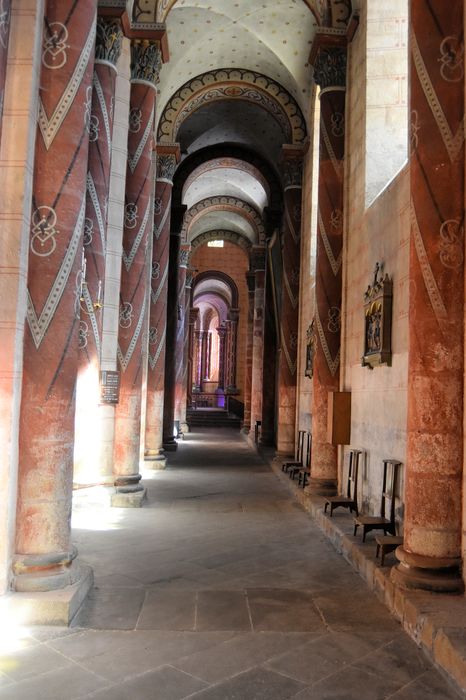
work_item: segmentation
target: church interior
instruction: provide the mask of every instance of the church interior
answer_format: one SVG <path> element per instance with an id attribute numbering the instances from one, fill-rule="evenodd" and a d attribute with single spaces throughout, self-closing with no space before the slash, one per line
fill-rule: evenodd
<path id="1" fill-rule="evenodd" d="M 0 0 L 0 442 L 0 698 L 34 698 L 286 699 L 466 698 L 466 618 L 464 560 L 466 555 L 464 182 L 465 178 L 464 0 L 96 0 Z"/>

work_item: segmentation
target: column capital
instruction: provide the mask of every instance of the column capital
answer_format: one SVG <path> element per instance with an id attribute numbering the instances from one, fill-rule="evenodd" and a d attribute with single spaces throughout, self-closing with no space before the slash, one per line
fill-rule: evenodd
<path id="1" fill-rule="evenodd" d="M 249 295 L 253 295 L 255 291 L 255 272 L 253 271 L 250 271 L 246 272 L 246 279 L 248 290 Z"/>
<path id="2" fill-rule="evenodd" d="M 287 145 L 282 146 L 281 161 L 281 167 L 283 180 L 285 189 L 292 187 L 302 187 L 303 161 L 304 151 L 301 146 Z"/>
<path id="3" fill-rule="evenodd" d="M 322 46 L 318 51 L 314 63 L 314 80 L 321 88 L 321 90 L 338 89 L 346 89 L 347 51 L 345 46 Z"/>
<path id="4" fill-rule="evenodd" d="M 158 83 L 160 79 L 160 71 L 162 67 L 162 53 L 159 41 L 144 39 L 133 39 L 131 42 L 131 82 L 140 82 L 148 84 L 154 88 Z"/>
<path id="5" fill-rule="evenodd" d="M 263 247 L 254 246 L 251 250 L 249 258 L 250 258 L 250 272 L 264 271 L 266 268 L 266 249 Z"/>
<path id="6" fill-rule="evenodd" d="M 191 250 L 191 246 L 189 245 L 184 244 L 180 246 L 179 263 L 179 267 L 187 269 L 189 265 L 189 259 Z"/>
<path id="7" fill-rule="evenodd" d="M 96 36 L 95 61 L 98 63 L 106 63 L 115 68 L 121 53 L 123 34 L 120 20 L 114 17 L 104 16 L 99 15 L 97 19 Z"/>
<path id="8" fill-rule="evenodd" d="M 176 168 L 180 160 L 180 148 L 179 144 L 175 144 L 168 146 L 162 146 L 158 144 L 156 147 L 157 159 L 157 181 L 162 180 L 173 184 L 173 179 Z"/>

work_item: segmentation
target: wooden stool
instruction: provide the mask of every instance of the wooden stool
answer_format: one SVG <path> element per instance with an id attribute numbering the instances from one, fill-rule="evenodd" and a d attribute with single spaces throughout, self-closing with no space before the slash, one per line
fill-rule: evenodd
<path id="1" fill-rule="evenodd" d="M 403 544 L 403 537 L 399 536 L 385 535 L 376 535 L 375 539 L 377 544 L 376 551 L 376 558 L 378 558 L 380 552 L 381 556 L 381 566 L 384 566 L 385 555 L 395 550 L 399 546 Z"/>
<path id="2" fill-rule="evenodd" d="M 282 471 L 287 472 L 291 467 L 298 466 L 301 468 L 303 464 L 304 438 L 306 431 L 302 430 L 298 430 L 298 440 L 297 444 L 296 457 L 295 461 L 287 461 L 282 463 Z"/>

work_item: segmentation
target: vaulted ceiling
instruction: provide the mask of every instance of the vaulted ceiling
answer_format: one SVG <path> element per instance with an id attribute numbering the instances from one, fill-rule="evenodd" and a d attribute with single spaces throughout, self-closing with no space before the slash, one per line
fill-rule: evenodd
<path id="1" fill-rule="evenodd" d="M 333 32 L 343 31 L 351 13 L 351 0 L 134 0 L 127 4 L 134 21 L 166 26 L 170 59 L 162 67 L 157 99 L 157 142 L 162 143 L 180 143 L 182 161 L 195 158 L 197 154 L 218 147 L 245 149 L 256 154 L 279 176 L 282 145 L 287 144 L 303 145 L 309 133 L 310 102 L 313 91 L 313 71 L 308 59 L 315 36 L 322 26 L 331 27 Z M 209 157 L 194 169 L 182 189 L 182 202 L 187 208 L 184 229 L 185 240 L 199 243 L 216 237 L 216 232 L 223 232 L 243 247 L 264 243 L 263 211 L 270 203 L 270 186 L 258 170 L 239 158 L 235 162 Z"/>

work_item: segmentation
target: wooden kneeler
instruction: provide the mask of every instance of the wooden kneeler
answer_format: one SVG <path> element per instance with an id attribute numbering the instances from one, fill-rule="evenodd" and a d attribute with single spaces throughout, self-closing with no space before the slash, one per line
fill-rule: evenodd
<path id="1" fill-rule="evenodd" d="M 362 540 L 364 543 L 367 532 L 377 529 L 383 530 L 384 534 L 390 533 L 391 535 L 396 536 L 395 510 L 395 496 L 398 474 L 398 469 L 401 464 L 398 460 L 386 459 L 383 462 L 383 481 L 381 503 L 380 516 L 361 515 L 354 518 L 354 537 L 360 525 L 363 529 L 363 536 Z M 387 507 L 386 502 L 390 500 L 390 506 L 389 517 L 386 517 Z M 390 469 L 390 477 L 388 473 Z"/>
<path id="2" fill-rule="evenodd" d="M 340 507 L 348 508 L 351 512 L 355 512 L 357 517 L 359 514 L 357 500 L 357 489 L 358 481 L 359 461 L 361 453 L 361 450 L 351 449 L 349 453 L 349 465 L 346 496 L 342 495 L 329 497 L 326 500 L 324 508 L 324 513 L 327 513 L 327 506 L 330 506 L 330 517 L 333 517 L 333 510 Z"/>

